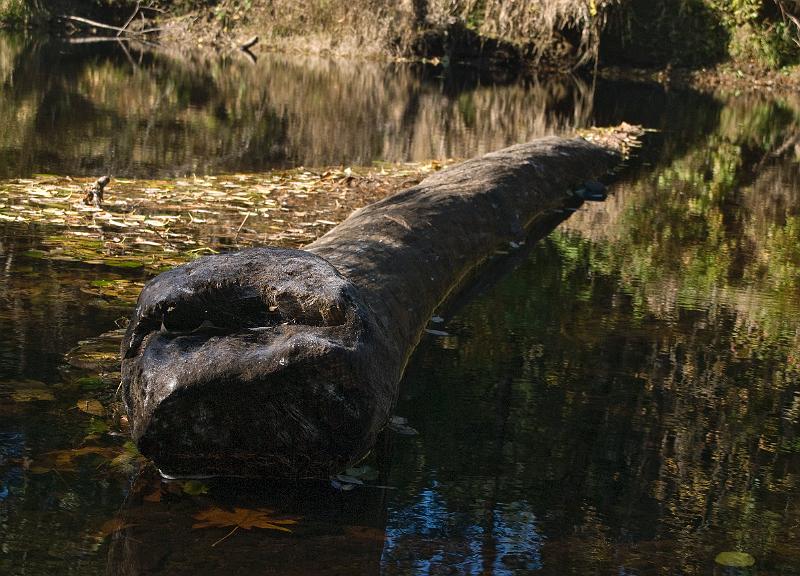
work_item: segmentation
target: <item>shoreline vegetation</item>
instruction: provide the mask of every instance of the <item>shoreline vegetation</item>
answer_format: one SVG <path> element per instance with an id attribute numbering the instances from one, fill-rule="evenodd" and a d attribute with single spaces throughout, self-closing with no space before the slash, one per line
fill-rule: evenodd
<path id="1" fill-rule="evenodd" d="M 800 85 L 800 0 L 667 0 L 655 3 L 644 0 L 548 0 L 544 2 L 510 2 L 506 0 L 407 0 L 396 4 L 380 0 L 354 0 L 348 4 L 315 0 L 303 4 L 284 0 L 179 0 L 172 2 L 129 0 L 55 1 L 27 0 L 0 0 L 0 28 L 41 29 L 79 41 L 138 41 L 157 44 L 168 50 L 202 55 L 238 51 L 255 58 L 260 50 L 363 58 L 425 61 L 447 66 L 459 64 L 530 75 L 584 70 L 605 76 L 703 88 L 762 89 L 795 88 Z"/>

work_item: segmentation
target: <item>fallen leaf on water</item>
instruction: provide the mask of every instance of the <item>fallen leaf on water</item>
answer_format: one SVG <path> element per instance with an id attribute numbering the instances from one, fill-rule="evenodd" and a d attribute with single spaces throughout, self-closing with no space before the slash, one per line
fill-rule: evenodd
<path id="1" fill-rule="evenodd" d="M 407 425 L 407 419 L 399 416 L 392 416 L 386 427 L 391 431 L 401 435 L 411 436 L 419 434 L 417 430 Z"/>
<path id="2" fill-rule="evenodd" d="M 209 490 L 208 486 L 202 482 L 195 480 L 188 480 L 183 483 L 182 487 L 182 491 L 186 494 L 192 496 L 198 496 L 204 494 L 208 494 Z"/>
<path id="3" fill-rule="evenodd" d="M 91 399 L 82 399 L 78 400 L 76 404 L 77 408 L 86 413 L 96 416 L 104 416 L 106 412 L 104 407 L 99 401 Z"/>
<path id="4" fill-rule="evenodd" d="M 53 393 L 45 389 L 31 388 L 29 389 L 23 389 L 15 390 L 11 395 L 12 400 L 16 402 L 49 401 L 55 400 Z"/>
<path id="5" fill-rule="evenodd" d="M 425 329 L 425 332 L 432 335 L 437 336 L 442 336 L 442 337 L 451 335 L 448 332 L 439 330 L 429 329 Z"/>
<path id="6" fill-rule="evenodd" d="M 359 479 L 363 481 L 372 481 L 377 479 L 379 475 L 378 471 L 368 465 L 364 465 L 359 467 L 354 467 L 348 468 L 345 472 L 346 475 L 354 477 Z"/>
<path id="7" fill-rule="evenodd" d="M 200 520 L 191 527 L 195 529 L 202 528 L 233 528 L 228 534 L 213 544 L 215 546 L 230 536 L 240 528 L 247 529 L 258 528 L 288 532 L 292 531 L 284 526 L 297 524 L 298 520 L 290 518 L 272 518 L 273 510 L 262 508 L 258 509 L 234 508 L 233 512 L 217 507 L 212 507 L 193 516 L 194 520 Z"/>
<path id="8" fill-rule="evenodd" d="M 44 474 L 52 471 L 67 472 L 76 471 L 76 460 L 79 458 L 92 455 L 106 459 L 111 459 L 119 454 L 119 448 L 96 446 L 89 446 L 70 450 L 60 450 L 48 452 L 42 455 L 42 459 L 36 461 L 35 465 L 30 468 L 31 473 L 36 474 Z"/>
<path id="9" fill-rule="evenodd" d="M 727 567 L 744 568 L 752 566 L 755 564 L 755 560 L 753 556 L 745 552 L 733 551 L 726 551 L 718 554 L 715 559 L 716 563 Z"/>

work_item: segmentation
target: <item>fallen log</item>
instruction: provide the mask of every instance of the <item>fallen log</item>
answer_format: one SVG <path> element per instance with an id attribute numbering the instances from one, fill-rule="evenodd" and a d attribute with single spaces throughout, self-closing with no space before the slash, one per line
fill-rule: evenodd
<path id="1" fill-rule="evenodd" d="M 491 153 L 434 174 L 413 187 L 354 212 L 348 219 L 302 250 L 262 248 L 206 257 L 161 274 L 144 287 L 122 344 L 122 387 L 134 438 L 141 452 L 153 460 L 165 476 L 227 475 L 326 476 L 364 457 L 391 416 L 403 369 L 433 311 L 470 270 L 493 254 L 497 247 L 524 238 L 527 229 L 574 200 L 585 181 L 603 176 L 621 162 L 620 153 L 584 140 L 550 137 Z"/>

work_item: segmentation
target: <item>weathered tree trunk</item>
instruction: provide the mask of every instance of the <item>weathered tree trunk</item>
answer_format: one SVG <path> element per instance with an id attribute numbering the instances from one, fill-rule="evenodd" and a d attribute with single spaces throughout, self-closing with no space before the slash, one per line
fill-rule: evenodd
<path id="1" fill-rule="evenodd" d="M 498 246 L 524 237 L 527 228 L 570 201 L 570 192 L 587 180 L 604 175 L 621 160 L 617 153 L 582 140 L 551 137 L 504 149 L 441 171 L 413 187 L 359 210 L 304 250 L 262 248 L 203 258 L 158 276 L 144 288 L 122 346 L 124 395 L 135 440 L 141 450 L 167 475 L 251 475 L 306 476 L 327 475 L 364 456 L 391 415 L 403 369 L 434 309 L 470 270 L 492 254 Z"/>

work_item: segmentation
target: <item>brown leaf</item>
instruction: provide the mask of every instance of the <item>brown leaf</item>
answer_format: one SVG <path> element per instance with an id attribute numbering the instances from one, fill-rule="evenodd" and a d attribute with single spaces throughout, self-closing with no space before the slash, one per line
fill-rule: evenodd
<path id="1" fill-rule="evenodd" d="M 191 527 L 196 528 L 225 528 L 236 527 L 246 529 L 258 528 L 290 532 L 292 531 L 284 526 L 297 524 L 297 519 L 285 518 L 276 519 L 272 517 L 273 510 L 262 508 L 258 509 L 234 508 L 233 512 L 217 507 L 212 507 L 193 516 L 194 519 L 199 521 Z"/>
<path id="2" fill-rule="evenodd" d="M 105 416 L 105 409 L 99 401 L 91 399 L 82 399 L 77 401 L 76 405 L 78 409 L 91 415 L 98 416 Z"/>

